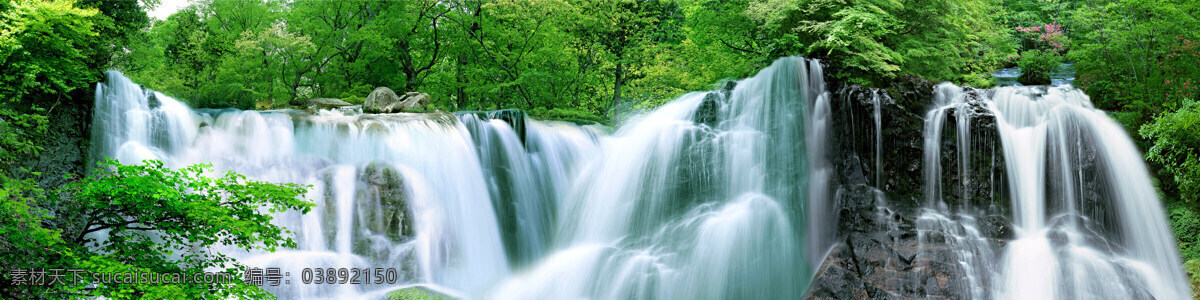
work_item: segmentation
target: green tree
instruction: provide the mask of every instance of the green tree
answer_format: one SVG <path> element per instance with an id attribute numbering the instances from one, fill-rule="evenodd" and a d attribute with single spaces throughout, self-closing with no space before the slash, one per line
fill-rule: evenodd
<path id="1" fill-rule="evenodd" d="M 1200 203 L 1200 176 L 1200 137 L 1195 133 L 1200 132 L 1200 104 L 1193 100 L 1184 100 L 1181 108 L 1175 111 L 1164 114 L 1157 118 L 1152 122 L 1142 126 L 1139 131 L 1142 137 L 1151 141 L 1152 145 L 1146 153 L 1147 160 L 1158 165 L 1168 174 L 1179 189 L 1179 195 L 1185 202 Z"/>
<path id="2" fill-rule="evenodd" d="M 288 210 L 307 212 L 315 205 L 301 198 L 307 187 L 293 184 L 278 184 L 251 180 L 232 172 L 213 177 L 206 176 L 212 169 L 207 165 L 196 165 L 179 169 L 166 168 L 161 162 L 149 161 L 140 165 L 122 165 L 108 159 L 101 163 L 95 174 L 72 183 L 55 193 L 41 194 L 27 186 L 6 183 L 0 194 L 7 215 L 12 216 L 0 228 L 11 233 L 3 235 L 0 246 L 5 246 L 2 264 L 8 268 L 73 268 L 95 273 L 136 272 L 163 274 L 194 274 L 214 269 L 234 274 L 229 282 L 199 282 L 152 284 L 132 284 L 91 282 L 92 277 L 53 286 L 13 285 L 9 277 L 0 284 L 0 293 L 18 297 L 45 295 L 52 298 L 103 297 L 117 299 L 144 298 L 272 298 L 266 291 L 241 281 L 239 275 L 244 268 L 227 255 L 216 250 L 215 246 L 232 246 L 247 250 L 258 249 L 273 251 L 278 247 L 296 247 L 287 229 L 271 223 L 272 214 Z M 46 203 L 45 207 L 34 206 L 32 202 Z"/>
<path id="3" fill-rule="evenodd" d="M 96 46 L 95 18 L 98 10 L 77 8 L 74 2 L 68 0 L 46 1 L 36 1 L 22 0 L 8 3 L 0 12 L 4 21 L 0 26 L 0 65 L 5 66 L 0 72 L 0 96 L 6 100 L 22 99 L 27 96 L 63 99 L 72 91 L 96 81 L 98 77 L 87 63 L 90 49 Z"/>
<path id="4" fill-rule="evenodd" d="M 1200 10 L 1200 3 L 1193 1 L 1165 0 L 1122 0 L 1118 1 L 1080 1 L 1072 17 L 1073 31 L 1069 58 L 1075 61 L 1077 85 L 1089 94 L 1098 108 L 1132 114 L 1126 120 L 1126 126 L 1133 131 L 1159 113 L 1178 107 L 1178 101 L 1195 88 L 1195 84 L 1200 81 L 1199 52 L 1192 44 L 1200 38 L 1200 33 L 1193 29 L 1200 27 L 1194 13 Z"/>
<path id="5" fill-rule="evenodd" d="M 764 0 L 750 3 L 745 12 L 769 30 L 779 34 L 794 35 L 794 39 L 775 39 L 784 48 L 804 48 L 800 53 L 815 57 L 827 57 L 833 61 L 832 75 L 858 83 L 879 83 L 903 73 L 913 74 L 933 80 L 942 80 L 979 85 L 987 85 L 987 79 L 1003 58 L 1014 52 L 1006 31 L 1001 26 L 1001 8 L 997 0 L 974 0 L 970 1 L 830 0 L 793 1 L 789 0 Z"/>

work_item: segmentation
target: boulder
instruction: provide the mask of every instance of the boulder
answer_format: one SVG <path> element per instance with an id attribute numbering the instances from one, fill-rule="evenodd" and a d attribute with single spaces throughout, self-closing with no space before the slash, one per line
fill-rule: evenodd
<path id="1" fill-rule="evenodd" d="M 417 92 L 409 92 L 399 97 L 394 91 L 386 87 L 378 87 L 367 96 L 363 106 L 364 112 L 375 113 L 390 113 L 405 112 L 427 107 L 431 102 L 431 98 L 428 94 Z"/>
<path id="2" fill-rule="evenodd" d="M 696 110 L 693 116 L 693 121 L 699 124 L 704 124 L 710 127 L 716 127 L 717 124 L 720 105 L 718 102 L 722 98 L 721 93 L 715 92 L 711 92 L 706 94 L 700 105 Z"/>
<path id="3" fill-rule="evenodd" d="M 360 216 L 364 216 L 365 228 L 376 234 L 383 234 L 394 242 L 400 242 L 414 237 L 413 217 L 407 202 L 409 198 L 403 178 L 399 171 L 387 164 L 375 162 L 371 162 L 360 169 L 358 188 L 356 199 L 357 208 Z"/>
<path id="4" fill-rule="evenodd" d="M 352 104 L 339 99 L 333 98 L 307 98 L 305 99 L 296 99 L 289 102 L 289 104 L 296 106 L 303 107 L 332 108 L 351 106 Z"/>
<path id="5" fill-rule="evenodd" d="M 377 113 L 391 113 L 394 106 L 400 102 L 400 98 L 392 89 L 385 87 L 376 87 L 366 98 L 363 106 L 364 112 Z"/>

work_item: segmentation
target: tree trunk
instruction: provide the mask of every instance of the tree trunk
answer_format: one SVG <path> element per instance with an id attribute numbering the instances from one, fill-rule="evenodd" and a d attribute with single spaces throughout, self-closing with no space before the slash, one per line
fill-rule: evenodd
<path id="1" fill-rule="evenodd" d="M 621 90 L 624 84 L 623 63 L 617 63 L 616 67 L 614 84 L 613 89 L 613 96 L 612 101 L 610 105 L 610 109 L 615 108 L 621 99 Z"/>
<path id="2" fill-rule="evenodd" d="M 455 75 L 458 85 L 456 89 L 457 94 L 456 95 L 457 100 L 455 104 L 455 108 L 461 109 L 466 108 L 468 97 L 465 91 L 465 87 L 467 83 L 466 77 L 463 71 L 465 67 L 466 63 L 465 55 L 460 55 L 456 60 L 456 68 Z"/>

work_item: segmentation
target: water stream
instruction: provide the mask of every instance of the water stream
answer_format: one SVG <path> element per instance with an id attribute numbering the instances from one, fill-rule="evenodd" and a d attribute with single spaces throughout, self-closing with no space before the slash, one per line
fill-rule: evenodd
<path id="1" fill-rule="evenodd" d="M 256 111 L 192 109 L 175 99 L 141 87 L 113 70 L 98 87 L 91 158 L 114 157 L 127 164 L 155 158 L 175 167 L 205 162 L 258 179 L 313 185 L 307 197 L 318 205 L 310 214 L 279 213 L 275 221 L 293 231 L 299 247 L 271 253 L 224 249 L 249 266 L 279 267 L 292 275 L 292 285 L 266 288 L 282 299 L 373 299 L 401 287 L 420 283 L 460 297 L 491 299 L 800 299 L 829 248 L 837 242 L 837 207 L 833 195 L 836 174 L 826 144 L 841 137 L 830 136 L 835 108 L 818 61 L 785 57 L 757 74 L 713 91 L 689 93 L 653 111 L 631 118 L 611 131 L 601 126 L 529 119 L 517 111 L 364 115 L 358 109 Z M 1067 87 L 1007 87 L 982 92 L 983 97 L 967 97 L 962 87 L 937 85 L 933 108 L 925 117 L 925 197 L 916 227 L 924 232 L 942 232 L 969 276 L 961 281 L 972 298 L 1034 299 L 1131 297 L 1183 300 L 1188 294 L 1174 242 L 1139 153 L 1123 130 L 1075 89 Z M 982 237 L 975 223 L 986 208 L 960 201 L 948 206 L 941 162 L 942 134 L 947 118 L 954 117 L 958 174 L 971 174 L 972 151 L 987 151 L 970 127 L 975 117 L 966 111 L 990 111 L 995 117 L 1000 154 L 1007 168 L 1008 191 L 991 197 L 1008 196 L 1016 238 L 997 252 L 994 241 Z M 297 284 L 302 268 L 395 268 L 396 281 L 389 284 L 331 285 Z M 874 142 L 874 185 L 882 190 L 884 139 L 879 94 L 872 101 L 873 135 L 860 137 Z M 886 196 L 876 191 L 880 212 L 891 214 Z M 970 185 L 973 176 L 963 176 L 950 184 Z"/>

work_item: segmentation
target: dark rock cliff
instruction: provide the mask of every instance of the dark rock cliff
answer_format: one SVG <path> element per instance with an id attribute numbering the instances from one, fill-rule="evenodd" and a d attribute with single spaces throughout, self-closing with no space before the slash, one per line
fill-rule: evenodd
<path id="1" fill-rule="evenodd" d="M 94 97 L 94 89 L 86 89 L 70 93 L 70 99 L 65 99 L 50 107 L 42 107 L 48 109 L 44 114 L 48 116 L 48 125 L 45 133 L 38 142 L 38 146 L 42 147 L 41 152 L 26 159 L 25 163 L 22 167 L 30 171 L 40 173 L 37 175 L 21 172 L 9 172 L 17 178 L 27 178 L 32 175 L 42 189 L 54 190 L 72 181 L 63 175 L 69 174 L 76 175 L 84 175 L 88 167 L 88 148 L 90 144 L 90 128 Z"/>
<path id="2" fill-rule="evenodd" d="M 989 286 L 985 283 L 970 284 L 964 279 L 982 270 L 965 270 L 959 263 L 963 249 L 977 256 L 995 256 L 1013 235 L 1004 195 L 1003 162 L 994 118 L 979 102 L 982 91 L 966 88 L 968 106 L 948 110 L 940 139 L 938 156 L 942 172 L 941 203 L 932 203 L 926 191 L 924 158 L 926 115 L 934 106 L 934 84 L 918 77 L 906 76 L 895 80 L 883 90 L 831 82 L 831 123 L 826 156 L 834 171 L 830 183 L 837 220 L 836 241 L 816 271 L 807 298 L 828 299 L 971 298 L 972 286 Z M 968 168 L 960 168 L 958 117 L 961 113 L 969 115 L 969 147 L 966 158 Z M 982 216 L 964 223 L 960 211 Z M 974 224 L 978 231 L 962 227 L 959 223 Z M 944 218 L 953 218 L 956 222 L 947 222 Z M 876 104 L 879 118 L 876 126 Z"/>

